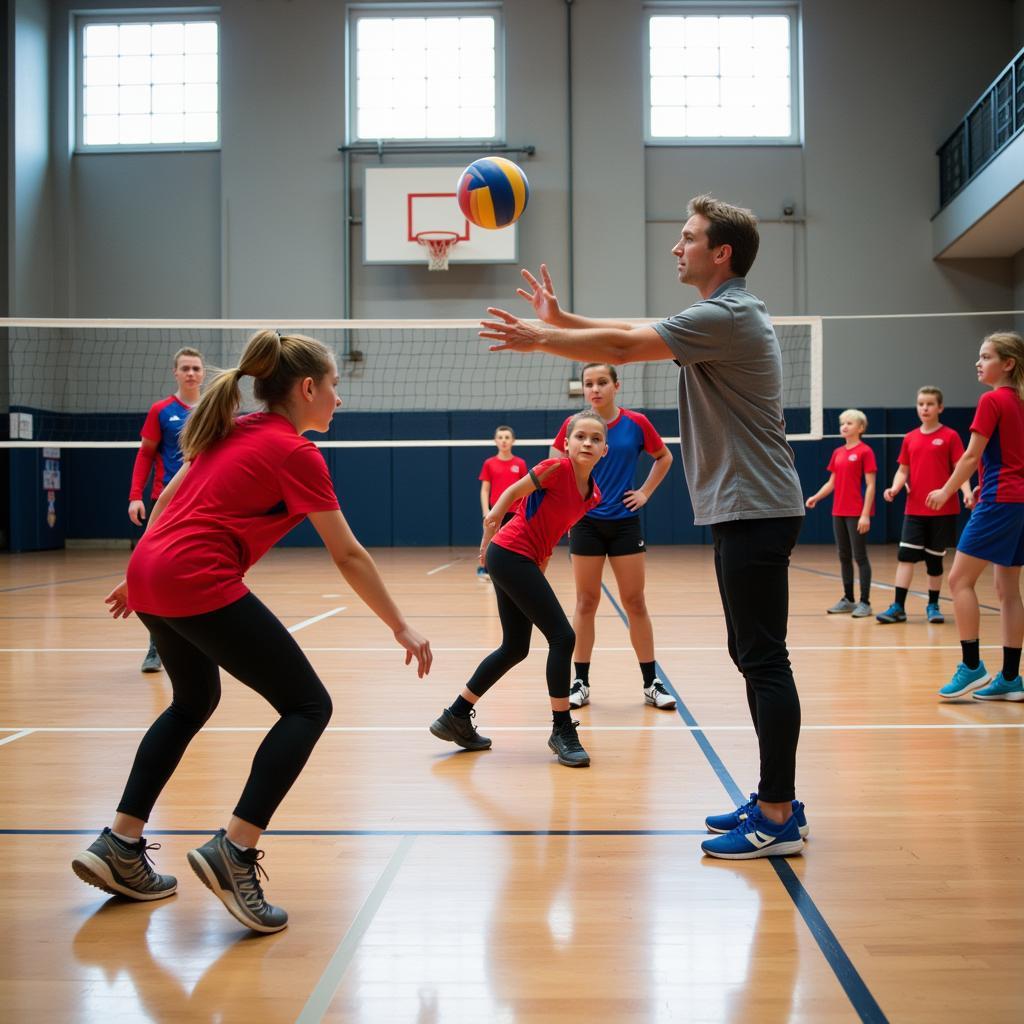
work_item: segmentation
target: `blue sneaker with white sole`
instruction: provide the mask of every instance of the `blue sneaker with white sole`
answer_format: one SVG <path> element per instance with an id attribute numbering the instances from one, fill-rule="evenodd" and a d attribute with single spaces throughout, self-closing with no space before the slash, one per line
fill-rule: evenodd
<path id="1" fill-rule="evenodd" d="M 876 621 L 883 624 L 900 623 L 907 621 L 907 617 L 904 607 L 894 601 L 886 610 L 876 615 Z"/>
<path id="2" fill-rule="evenodd" d="M 1007 680 L 1000 672 L 995 675 L 987 686 L 972 693 L 973 699 L 987 701 L 999 700 L 1008 701 L 1024 701 L 1024 682 L 1019 674 L 1012 680 Z"/>
<path id="3" fill-rule="evenodd" d="M 926 617 L 928 622 L 934 624 L 943 624 L 945 620 L 938 603 L 935 602 L 926 604 Z"/>
<path id="4" fill-rule="evenodd" d="M 778 825 L 768 819 L 755 806 L 737 827 L 725 834 L 704 841 L 701 845 L 702 851 L 707 855 L 723 859 L 737 860 L 776 856 L 788 856 L 802 853 L 804 841 L 800 834 L 795 815 L 791 815 L 784 825 Z"/>
<path id="5" fill-rule="evenodd" d="M 757 793 L 751 793 L 748 802 L 725 814 L 710 816 L 705 819 L 705 825 L 709 832 L 716 833 L 726 833 L 733 830 L 749 817 L 752 810 L 757 808 L 758 798 Z M 792 801 L 793 815 L 796 820 L 801 837 L 806 837 L 810 831 L 805 814 L 804 804 L 798 801 Z"/>
<path id="6" fill-rule="evenodd" d="M 989 682 L 990 676 L 985 667 L 984 663 L 980 661 L 977 668 L 971 669 L 961 662 L 957 667 L 951 680 L 938 691 L 939 695 L 945 699 L 957 699 L 983 687 Z"/>

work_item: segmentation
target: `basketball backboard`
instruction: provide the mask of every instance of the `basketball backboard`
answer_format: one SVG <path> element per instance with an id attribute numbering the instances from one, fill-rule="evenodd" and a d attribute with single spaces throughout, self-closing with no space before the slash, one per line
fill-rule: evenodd
<path id="1" fill-rule="evenodd" d="M 518 263 L 517 224 L 497 230 L 483 229 L 469 222 L 459 209 L 456 199 L 456 185 L 465 167 L 367 167 L 364 172 L 363 211 L 364 264 L 427 264 L 428 254 L 415 236 L 422 232 L 456 232 L 458 240 L 449 253 L 449 263 Z"/>

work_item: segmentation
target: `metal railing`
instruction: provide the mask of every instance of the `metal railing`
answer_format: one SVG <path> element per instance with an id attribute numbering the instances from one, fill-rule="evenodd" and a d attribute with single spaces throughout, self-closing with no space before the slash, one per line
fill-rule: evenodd
<path id="1" fill-rule="evenodd" d="M 938 151 L 940 178 L 940 211 L 1024 128 L 1024 49 L 1022 49 L 989 86 Z"/>

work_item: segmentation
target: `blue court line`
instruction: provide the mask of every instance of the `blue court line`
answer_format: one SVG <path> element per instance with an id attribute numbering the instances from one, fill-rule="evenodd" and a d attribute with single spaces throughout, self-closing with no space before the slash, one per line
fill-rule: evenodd
<path id="1" fill-rule="evenodd" d="M 769 861 L 810 931 L 860 1019 L 871 1024 L 887 1024 L 887 1018 L 809 894 L 784 857 L 767 857 Z M 745 803 L 747 798 L 739 788 L 726 767 L 660 665 L 656 663 L 659 678 L 676 699 L 676 709 L 683 721 L 692 728 L 691 732 L 726 791 L 737 805 Z M 605 583 L 602 588 L 624 624 L 628 627 L 628 619 Z"/>
<path id="2" fill-rule="evenodd" d="M 41 583 L 22 585 L 4 588 L 0 588 L 0 593 L 6 593 L 16 591 L 49 587 L 72 583 L 101 580 L 116 577 L 123 576 L 123 573 L 110 573 L 94 576 L 73 579 L 55 580 Z"/>
<path id="3" fill-rule="evenodd" d="M 581 836 L 705 836 L 705 830 L 688 829 L 439 829 L 268 829 L 263 835 L 271 836 L 328 837 L 336 836 L 441 837 L 540 836 L 576 837 Z M 95 827 L 87 829 L 16 829 L 0 828 L 0 835 L 53 836 L 73 835 L 94 836 L 98 831 Z M 215 829 L 146 829 L 145 836 L 209 836 Z"/>

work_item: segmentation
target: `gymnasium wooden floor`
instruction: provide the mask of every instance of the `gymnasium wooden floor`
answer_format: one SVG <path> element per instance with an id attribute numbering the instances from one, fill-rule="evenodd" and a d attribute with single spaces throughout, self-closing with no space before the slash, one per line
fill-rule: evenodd
<path id="1" fill-rule="evenodd" d="M 0 1017 L 12 1021 L 584 1022 L 1017 1021 L 1024 1019 L 1024 704 L 939 703 L 935 693 L 958 659 L 955 625 L 925 625 L 921 598 L 912 598 L 910 623 L 888 627 L 823 614 L 839 594 L 832 548 L 807 546 L 794 555 L 790 641 L 805 714 L 798 777 L 812 832 L 803 858 L 734 863 L 700 857 L 703 817 L 729 808 L 756 784 L 756 754 L 741 682 L 729 661 L 708 548 L 652 550 L 648 591 L 662 670 L 683 700 L 678 714 L 644 707 L 624 623 L 607 595 L 600 610 L 592 706 L 579 712 L 590 770 L 560 768 L 545 747 L 549 725 L 540 648 L 480 704 L 479 725 L 495 742 L 488 753 L 456 753 L 425 729 L 498 638 L 492 586 L 475 578 L 469 550 L 417 549 L 374 552 L 400 606 L 435 647 L 434 672 L 424 681 L 406 668 L 388 633 L 353 596 L 321 551 L 275 550 L 251 575 L 252 588 L 292 627 L 334 696 L 335 719 L 265 838 L 268 895 L 292 915 L 288 930 L 255 938 L 235 923 L 188 869 L 184 854 L 227 820 L 250 757 L 273 713 L 231 679 L 211 726 L 195 740 L 150 822 L 158 869 L 179 876 L 179 895 L 148 906 L 108 899 L 73 876 L 69 861 L 110 818 L 140 734 L 168 700 L 166 678 L 138 674 L 146 638 L 138 621 L 110 622 L 101 599 L 122 573 L 126 552 L 82 551 L 0 557 L 0 909 L 5 953 L 0 958 Z M 895 547 L 873 549 L 876 611 L 891 598 Z M 984 578 L 982 644 L 1000 643 L 991 580 Z M 573 595 L 568 561 L 560 548 L 549 574 L 567 608 Z M 999 651 L 982 652 L 997 669 Z"/>

